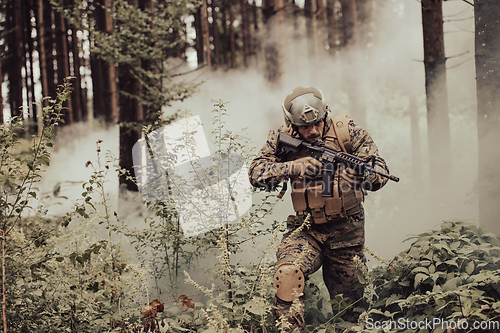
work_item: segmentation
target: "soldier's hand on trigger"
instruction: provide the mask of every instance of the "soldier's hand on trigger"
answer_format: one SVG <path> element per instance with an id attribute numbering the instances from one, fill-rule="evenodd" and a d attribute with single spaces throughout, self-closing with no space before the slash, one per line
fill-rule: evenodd
<path id="1" fill-rule="evenodd" d="M 351 168 L 345 167 L 341 174 L 342 181 L 346 182 L 349 187 L 352 188 L 357 189 L 361 188 L 362 185 L 365 180 L 365 176 L 361 174 L 357 171 Z"/>
<path id="2" fill-rule="evenodd" d="M 322 163 L 316 159 L 312 157 L 303 157 L 293 161 L 286 162 L 289 166 L 289 176 L 296 176 L 300 178 L 304 178 L 305 177 L 310 178 L 314 178 L 320 174 L 322 167 Z"/>

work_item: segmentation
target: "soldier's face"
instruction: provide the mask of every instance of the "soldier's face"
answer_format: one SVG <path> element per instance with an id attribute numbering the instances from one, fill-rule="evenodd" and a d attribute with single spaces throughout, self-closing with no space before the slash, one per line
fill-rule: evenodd
<path id="1" fill-rule="evenodd" d="M 322 137 L 324 126 L 324 121 L 323 119 L 315 123 L 305 126 L 298 126 L 298 130 L 300 134 L 306 141 L 311 142 L 312 142 L 317 139 Z"/>

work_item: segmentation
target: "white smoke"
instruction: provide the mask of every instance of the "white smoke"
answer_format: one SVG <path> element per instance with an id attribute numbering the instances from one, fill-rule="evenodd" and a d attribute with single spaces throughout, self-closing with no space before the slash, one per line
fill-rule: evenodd
<path id="1" fill-rule="evenodd" d="M 448 85 L 453 164 L 453 170 L 442 170 L 452 173 L 453 184 L 438 211 L 431 211 L 428 165 L 422 31 L 420 1 L 389 0 L 377 7 L 376 32 L 369 47 L 364 47 L 359 57 L 361 63 L 352 74 L 361 77 L 366 87 L 367 123 L 366 128 L 373 138 L 393 174 L 401 178 L 400 183 L 390 183 L 378 192 L 369 194 L 365 201 L 366 217 L 366 244 L 375 252 L 385 258 L 390 258 L 409 246 L 401 241 L 409 234 L 421 233 L 434 227 L 444 219 L 477 219 L 477 200 L 474 194 L 474 186 L 477 176 L 477 148 L 475 87 L 473 53 L 474 55 L 472 7 L 461 1 L 444 1 L 445 25 L 445 44 L 448 61 Z M 223 100 L 230 115 L 226 120 L 226 129 L 238 133 L 245 129 L 253 141 L 256 154 L 265 141 L 268 131 L 283 124 L 281 105 L 285 96 L 296 86 L 313 86 L 322 90 L 333 112 L 348 112 L 349 102 L 342 80 L 342 54 L 329 54 L 317 51 L 315 58 L 308 57 L 303 21 L 299 31 L 289 31 L 282 50 L 286 57 L 282 64 L 284 70 L 280 85 L 270 85 L 264 77 L 262 56 L 256 59 L 257 68 L 231 70 L 221 69 L 214 71 L 202 69 L 180 79 L 202 81 L 198 94 L 182 103 L 176 103 L 163 111 L 170 115 L 182 108 L 200 117 L 210 144 L 214 104 L 212 100 Z M 95 158 L 95 140 L 103 139 L 103 150 L 109 150 L 118 156 L 118 132 L 115 127 L 110 130 L 96 129 L 89 125 L 73 125 L 85 129 L 74 134 L 72 139 L 63 139 L 65 145 L 54 152 L 51 165 L 41 185 L 44 192 L 51 192 L 57 183 L 87 180 L 89 174 L 84 162 Z M 420 128 L 422 161 L 419 161 L 422 171 L 422 179 L 414 179 L 411 146 L 409 108 L 409 90 L 416 95 Z M 267 223 L 272 223 L 272 219 L 284 220 L 292 211 L 290 200 L 287 194 Z M 114 179 L 109 185 L 114 204 L 118 204 L 118 182 Z M 81 190 L 63 189 L 62 194 L 73 200 L 80 196 Z M 143 221 L 137 214 L 130 214 L 132 224 L 142 225 Z M 140 197 L 136 195 L 134 208 L 142 205 Z M 53 206 L 51 212 L 63 212 L 65 208 Z"/>

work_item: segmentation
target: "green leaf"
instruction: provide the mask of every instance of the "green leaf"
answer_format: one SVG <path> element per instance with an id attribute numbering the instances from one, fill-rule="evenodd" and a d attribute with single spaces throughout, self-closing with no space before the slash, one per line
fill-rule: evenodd
<path id="1" fill-rule="evenodd" d="M 50 162 L 50 160 L 48 156 L 45 156 L 43 155 L 38 157 L 38 161 L 42 164 L 49 166 Z"/>
<path id="2" fill-rule="evenodd" d="M 438 293 L 442 292 L 442 287 L 439 285 L 435 284 L 433 287 L 433 288 L 432 292 L 434 293 Z"/>
<path id="3" fill-rule="evenodd" d="M 414 288 L 417 288 L 418 284 L 419 285 L 429 277 L 429 275 L 421 273 L 419 273 L 415 275 L 414 286 Z"/>
<path id="4" fill-rule="evenodd" d="M 404 281 L 400 281 L 399 284 L 400 286 L 407 287 L 410 285 L 410 281 L 408 280 L 402 280 Z"/>
<path id="5" fill-rule="evenodd" d="M 467 265 L 465 269 L 468 274 L 471 276 L 474 271 L 474 262 L 472 261 L 470 261 Z"/>
<path id="6" fill-rule="evenodd" d="M 432 280 L 435 282 L 444 274 L 441 272 L 436 272 L 438 273 L 434 273 L 430 275 Z"/>
<path id="7" fill-rule="evenodd" d="M 486 274 L 482 273 L 478 273 L 480 274 L 476 274 L 472 276 L 475 283 L 476 282 L 484 282 L 488 280 L 489 280 L 489 278 Z"/>
<path id="8" fill-rule="evenodd" d="M 221 303 L 221 305 L 227 308 L 231 308 L 229 309 L 233 308 L 234 304 L 233 302 L 223 302 L 225 303 Z"/>
<path id="9" fill-rule="evenodd" d="M 411 274 L 414 274 L 421 273 L 429 275 L 429 271 L 428 268 L 422 267 L 418 267 L 414 268 L 411 272 Z"/>
<path id="10" fill-rule="evenodd" d="M 386 300 L 385 305 L 386 307 L 398 301 L 399 300 L 400 300 L 401 295 L 398 295 L 394 294 L 392 295 Z"/>
<path id="11" fill-rule="evenodd" d="M 422 260 L 419 262 L 419 266 L 422 267 L 429 267 L 427 266 L 431 265 L 432 262 L 428 260 Z"/>
<path id="12" fill-rule="evenodd" d="M 456 259 L 457 258 L 455 258 L 445 261 L 445 263 L 451 266 L 454 266 L 458 267 L 458 265 Z"/>
<path id="13" fill-rule="evenodd" d="M 385 314 L 381 311 L 377 309 L 370 309 L 369 312 L 370 313 L 378 314 L 383 315 Z"/>
<path id="14" fill-rule="evenodd" d="M 442 288 L 443 288 L 443 292 L 449 291 L 453 291 L 457 289 L 457 287 L 461 281 L 461 278 L 459 277 L 455 277 L 445 282 L 445 283 Z"/>

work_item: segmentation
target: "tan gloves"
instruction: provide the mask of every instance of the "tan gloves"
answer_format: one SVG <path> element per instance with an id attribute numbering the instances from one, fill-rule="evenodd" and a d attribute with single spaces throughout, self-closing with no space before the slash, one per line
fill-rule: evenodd
<path id="1" fill-rule="evenodd" d="M 308 178 L 312 179 L 318 177 L 322 170 L 323 166 L 321 162 L 316 159 L 312 157 L 303 157 L 293 161 L 285 162 L 288 167 L 288 176 L 292 177 L 294 176 L 300 178 Z M 356 171 L 351 168 L 345 168 L 341 173 L 340 183 L 342 189 L 348 187 L 354 189 L 359 189 L 363 186 L 369 185 L 365 176 Z"/>
<path id="2" fill-rule="evenodd" d="M 350 188 L 359 189 L 361 188 L 365 179 L 364 175 L 359 174 L 358 172 L 350 168 L 346 168 L 342 171 L 341 176 L 341 182 L 345 182 Z M 341 186 L 342 189 L 345 186 Z"/>
<path id="3" fill-rule="evenodd" d="M 314 178 L 320 174 L 322 167 L 322 163 L 316 159 L 312 157 L 304 157 L 293 161 L 285 162 L 289 168 L 289 176 L 295 176 L 301 178 Z"/>

